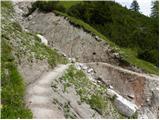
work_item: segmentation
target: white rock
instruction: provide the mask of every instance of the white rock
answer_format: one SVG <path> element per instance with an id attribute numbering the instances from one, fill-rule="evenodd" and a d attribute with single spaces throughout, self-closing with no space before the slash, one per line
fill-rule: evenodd
<path id="1" fill-rule="evenodd" d="M 81 67 L 85 66 L 81 63 L 79 63 L 79 66 Z"/>
<path id="2" fill-rule="evenodd" d="M 113 86 L 109 85 L 109 88 L 112 89 L 113 89 Z"/>
<path id="3" fill-rule="evenodd" d="M 90 73 L 94 70 L 91 68 L 90 69 L 89 68 L 87 72 Z"/>
<path id="4" fill-rule="evenodd" d="M 121 96 L 118 96 L 114 101 L 114 103 L 119 112 L 125 115 L 126 116 L 130 117 L 134 115 L 138 108 L 136 105 L 127 100 Z"/>
<path id="5" fill-rule="evenodd" d="M 67 59 L 71 62 L 72 59 L 70 58 Z"/>
<path id="6" fill-rule="evenodd" d="M 83 66 L 83 70 L 87 70 L 88 67 L 87 66 Z"/>
<path id="7" fill-rule="evenodd" d="M 71 60 L 72 63 L 75 63 L 76 61 L 75 57 L 74 59 L 73 57 Z"/>
<path id="8" fill-rule="evenodd" d="M 32 15 L 29 15 L 28 18 L 28 20 L 31 20 L 33 18 Z"/>
<path id="9" fill-rule="evenodd" d="M 48 43 L 47 39 L 43 36 L 39 34 L 36 34 L 38 35 L 36 36 L 40 38 L 42 43 L 46 45 L 48 45 Z"/>
<path id="10" fill-rule="evenodd" d="M 114 101 L 114 103 L 119 112 L 126 116 L 131 117 L 133 115 L 134 115 L 138 108 L 137 106 L 124 98 L 117 93 L 113 90 L 109 89 L 107 89 L 107 94 L 111 97 L 117 96 L 116 97 Z"/>

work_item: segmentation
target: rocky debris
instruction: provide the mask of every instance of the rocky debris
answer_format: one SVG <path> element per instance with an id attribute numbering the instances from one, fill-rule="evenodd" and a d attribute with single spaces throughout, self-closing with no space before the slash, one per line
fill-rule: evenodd
<path id="1" fill-rule="evenodd" d="M 108 88 L 113 89 L 113 86 L 111 85 L 108 86 L 110 87 Z"/>
<path id="2" fill-rule="evenodd" d="M 42 43 L 47 46 L 48 44 L 48 40 L 43 36 L 39 34 L 37 34 L 37 38 L 38 36 L 40 38 Z"/>
<path id="3" fill-rule="evenodd" d="M 118 53 L 114 53 L 112 54 L 114 58 L 120 58 L 120 54 Z"/>
<path id="4" fill-rule="evenodd" d="M 30 20 L 34 17 L 31 15 L 30 15 L 28 16 L 28 20 Z"/>
<path id="5" fill-rule="evenodd" d="M 75 63 L 76 61 L 76 59 L 74 58 L 68 58 L 71 63 Z"/>
<path id="6" fill-rule="evenodd" d="M 89 73 L 93 72 L 93 69 L 91 68 L 87 70 L 87 73 Z"/>
<path id="7" fill-rule="evenodd" d="M 134 99 L 135 97 L 135 95 L 134 94 L 130 94 L 127 96 L 131 99 Z"/>
<path id="8" fill-rule="evenodd" d="M 85 119 L 88 118 L 89 119 L 93 118 L 97 118 L 95 119 L 101 118 L 101 115 L 96 112 L 96 111 L 91 108 L 89 104 L 86 103 L 81 101 L 80 97 L 76 91 L 75 87 L 73 86 L 75 85 L 71 85 L 66 87 L 65 91 L 63 90 L 65 85 L 68 83 L 64 81 L 66 80 L 55 80 L 51 83 L 53 84 L 51 85 L 55 87 L 52 87 L 53 91 L 53 96 L 52 96 L 54 101 L 54 105 L 55 104 L 63 111 L 66 118 L 81 118 Z M 67 111 L 65 110 L 66 108 L 67 110 Z"/>
<path id="9" fill-rule="evenodd" d="M 101 39 L 97 36 L 95 36 L 95 39 L 99 42 L 103 40 Z"/>
<path id="10" fill-rule="evenodd" d="M 138 119 L 149 119 L 158 118 L 159 114 L 159 112 L 157 116 L 154 115 L 156 114 L 152 114 L 154 113 L 150 110 L 149 109 L 148 107 L 144 107 L 139 110 L 138 111 L 139 115 L 138 113 Z"/>

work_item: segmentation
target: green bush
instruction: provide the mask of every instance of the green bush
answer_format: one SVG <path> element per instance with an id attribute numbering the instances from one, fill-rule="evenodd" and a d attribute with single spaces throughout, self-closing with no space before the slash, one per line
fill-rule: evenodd
<path id="1" fill-rule="evenodd" d="M 91 95 L 91 99 L 89 101 L 90 106 L 91 104 L 91 108 L 95 109 L 97 112 L 103 115 L 103 111 L 105 111 L 105 106 L 106 108 L 105 104 L 106 105 L 105 101 L 103 97 L 99 95 Z"/>

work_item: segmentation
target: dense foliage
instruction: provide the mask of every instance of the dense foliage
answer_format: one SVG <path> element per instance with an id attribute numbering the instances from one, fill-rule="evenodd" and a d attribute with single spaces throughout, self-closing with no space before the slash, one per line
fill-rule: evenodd
<path id="1" fill-rule="evenodd" d="M 151 17 L 154 18 L 158 19 L 159 15 L 159 1 L 153 1 L 152 4 L 151 12 L 152 10 L 151 14 Z"/>
<path id="2" fill-rule="evenodd" d="M 130 48 L 134 48 L 137 51 L 139 58 L 143 59 L 152 63 L 153 63 L 158 66 L 158 36 L 159 33 L 158 28 L 158 22 L 152 19 L 137 12 L 128 9 L 123 7 L 117 3 L 109 1 L 103 1 L 99 2 L 93 1 L 91 2 L 82 2 L 73 6 L 69 9 L 67 11 L 68 14 L 75 17 L 80 19 L 86 22 L 118 45 L 122 47 Z"/>

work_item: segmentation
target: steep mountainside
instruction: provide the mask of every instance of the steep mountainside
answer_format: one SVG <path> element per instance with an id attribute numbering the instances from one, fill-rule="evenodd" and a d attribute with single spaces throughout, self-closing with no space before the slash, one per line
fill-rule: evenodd
<path id="1" fill-rule="evenodd" d="M 159 33 L 158 26 L 158 20 L 148 17 L 140 13 L 133 11 L 121 6 L 121 5 L 112 1 L 102 1 L 100 2 L 93 1 L 89 2 L 80 2 L 79 4 L 73 5 L 68 9 L 66 11 L 69 15 L 73 16 L 86 22 L 96 29 L 98 31 L 107 37 L 112 41 L 118 45 L 122 47 L 129 48 L 133 48 L 133 51 L 137 50 L 138 57 L 145 60 L 150 62 L 157 66 L 158 66 L 158 37 Z"/>
<path id="2" fill-rule="evenodd" d="M 74 25 L 79 26 L 83 28 L 88 32 L 94 35 L 96 35 L 105 40 L 113 46 L 116 46 L 117 50 L 122 54 L 125 60 L 134 65 L 141 68 L 146 72 L 158 74 L 158 47 L 159 49 L 158 42 L 158 36 L 159 32 L 157 19 L 147 17 L 140 13 L 132 11 L 112 1 L 103 1 L 99 2 L 93 1 L 89 1 L 85 2 L 81 1 L 76 2 L 68 1 L 62 1 L 58 2 L 52 1 L 38 1 L 33 3 L 33 4 L 26 16 L 30 15 L 34 10 L 38 9 L 43 12 L 51 12 L 53 11 L 63 16 L 67 16 Z M 109 37 L 110 41 L 107 39 Z"/>
<path id="3" fill-rule="evenodd" d="M 12 56 L 7 57 L 7 59 L 2 59 L 2 84 L 2 118 L 84 118 L 158 118 L 159 94 L 158 83 L 158 76 L 154 75 L 146 74 L 140 69 L 126 61 L 120 53 L 109 42 L 102 39 L 101 36 L 96 35 L 75 23 L 68 17 L 61 16 L 63 13 L 55 12 L 42 12 L 37 9 L 28 16 L 25 16 L 31 6 L 31 2 L 13 2 L 13 8 L 11 2 L 2 2 L 2 27 L 2 45 L 11 46 L 2 48 L 2 57 L 6 58 L 6 57 L 3 51 L 9 51 Z M 16 72 L 7 66 L 10 62 L 14 65 Z M 17 78 L 12 75 L 18 74 L 19 82 L 15 82 Z M 19 92 L 22 89 L 18 89 L 22 84 L 23 93 Z M 92 27 L 88 25 L 88 29 L 94 30 Z M 10 94 L 9 90 L 12 90 L 12 94 Z M 18 97 L 17 101 L 13 100 Z M 44 39 L 45 44 L 42 43 Z"/>

